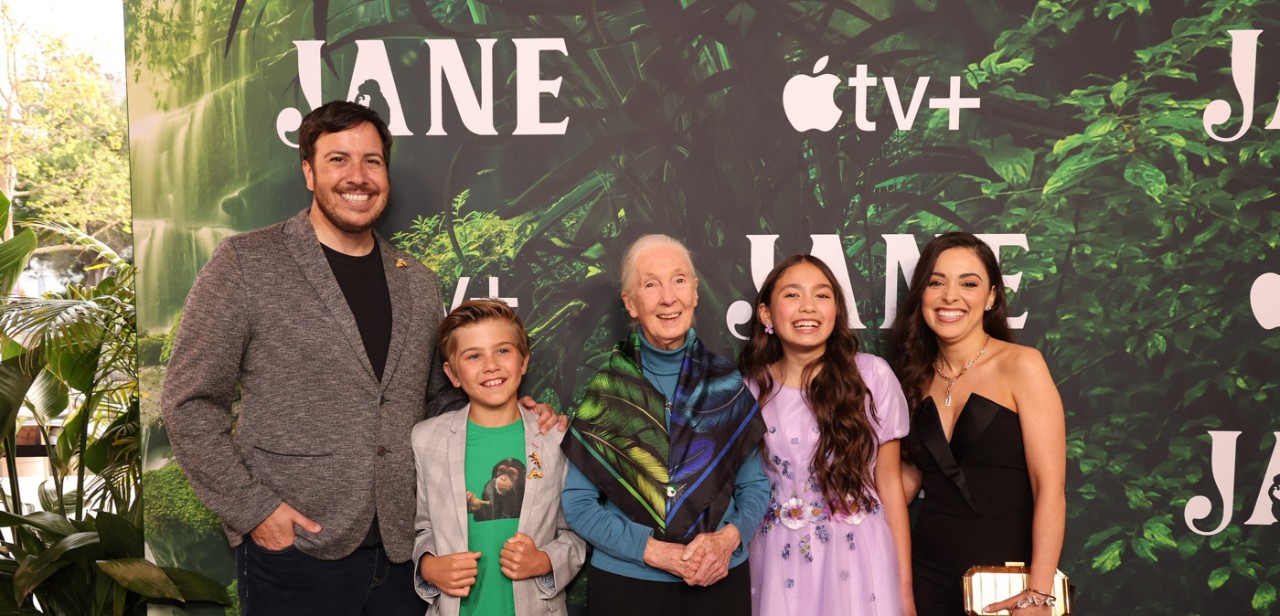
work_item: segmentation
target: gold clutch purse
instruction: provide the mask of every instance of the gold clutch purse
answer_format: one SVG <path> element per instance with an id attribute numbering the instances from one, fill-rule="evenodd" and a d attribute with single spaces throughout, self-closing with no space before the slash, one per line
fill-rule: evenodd
<path id="1" fill-rule="evenodd" d="M 1027 586 L 1028 568 L 1023 563 L 1009 562 L 1002 566 L 973 566 L 963 576 L 964 595 L 966 615 L 981 616 L 990 613 L 981 611 L 983 607 L 1009 598 L 1025 590 Z M 1055 616 L 1069 616 L 1071 612 L 1070 605 L 1069 578 L 1060 571 L 1056 571 L 1051 589 L 1046 590 L 1057 599 L 1052 612 Z M 1008 611 L 989 614 L 1008 614 Z"/>

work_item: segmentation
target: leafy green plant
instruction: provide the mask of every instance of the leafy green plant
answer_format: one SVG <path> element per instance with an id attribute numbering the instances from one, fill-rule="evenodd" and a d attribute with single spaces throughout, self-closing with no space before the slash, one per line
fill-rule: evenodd
<path id="1" fill-rule="evenodd" d="M 37 298 L 12 297 L 0 307 L 0 342 L 3 346 L 3 361 L 0 365 L 0 440 L 4 440 L 13 502 L 20 502 L 13 443 L 18 409 L 26 403 L 42 421 L 63 417 L 63 429 L 47 450 L 54 481 L 39 496 L 46 511 L 25 515 L 0 511 L 0 524 L 12 533 L 0 552 L 0 609 L 6 613 L 80 615 L 140 613 L 148 600 L 226 602 L 225 589 L 206 577 L 186 570 L 159 567 L 145 560 L 141 532 L 139 394 L 137 386 L 137 341 L 132 264 L 99 241 L 77 229 L 59 224 L 28 224 L 90 251 L 106 274 L 92 284 L 72 285 L 60 294 Z M 35 247 L 35 235 L 30 227 L 0 246 L 0 281 L 11 285 Z"/>

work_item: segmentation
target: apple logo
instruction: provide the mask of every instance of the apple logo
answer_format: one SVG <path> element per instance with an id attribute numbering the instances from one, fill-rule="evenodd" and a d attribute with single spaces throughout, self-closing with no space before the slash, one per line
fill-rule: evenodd
<path id="1" fill-rule="evenodd" d="M 1251 305 L 1255 318 L 1262 327 L 1269 330 L 1280 326 L 1280 275 L 1273 273 L 1265 273 L 1258 277 L 1253 284 L 1250 295 Z"/>
<path id="2" fill-rule="evenodd" d="M 788 120 L 796 130 L 801 132 L 814 129 L 824 132 L 830 131 L 838 122 L 842 113 L 834 102 L 834 91 L 842 79 L 833 74 L 817 75 L 827 66 L 829 56 L 823 56 L 816 62 L 812 71 L 816 76 L 795 75 L 785 83 L 783 94 L 783 107 Z"/>

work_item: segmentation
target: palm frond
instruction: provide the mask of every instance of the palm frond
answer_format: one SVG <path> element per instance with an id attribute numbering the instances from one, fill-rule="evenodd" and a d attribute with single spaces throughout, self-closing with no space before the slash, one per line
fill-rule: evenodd
<path id="1" fill-rule="evenodd" d="M 23 221 L 22 225 L 31 229 L 35 229 L 59 236 L 72 245 L 79 246 L 96 254 L 100 260 L 104 261 L 113 267 L 132 270 L 132 265 L 109 246 L 100 240 L 84 231 L 66 222 L 32 221 Z"/>

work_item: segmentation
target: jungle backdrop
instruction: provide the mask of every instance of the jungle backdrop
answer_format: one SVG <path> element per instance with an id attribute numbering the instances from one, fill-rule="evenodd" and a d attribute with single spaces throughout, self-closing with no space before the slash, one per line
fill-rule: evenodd
<path id="1" fill-rule="evenodd" d="M 1008 236 L 1000 254 L 1011 288 L 1011 315 L 1027 315 L 1018 340 L 1043 351 L 1063 397 L 1069 426 L 1068 526 L 1061 568 L 1073 578 L 1077 613 L 1214 614 L 1276 611 L 1280 491 L 1267 489 L 1280 473 L 1280 358 L 1280 265 L 1276 132 L 1268 128 L 1280 89 L 1280 5 L 1259 1 L 781 0 L 126 0 L 131 154 L 147 444 L 144 479 L 147 544 L 159 562 L 197 568 L 231 585 L 233 554 L 173 462 L 157 408 L 167 346 L 190 283 L 220 238 L 287 218 L 308 204 L 286 109 L 305 114 L 318 101 L 358 98 L 385 113 L 398 101 L 408 134 L 396 137 L 392 165 L 393 199 L 378 229 L 439 273 L 446 299 L 497 295 L 515 300 L 535 339 L 526 392 L 568 412 L 609 348 L 629 327 L 617 293 L 619 255 L 630 240 L 647 231 L 674 234 L 694 249 L 701 278 L 697 331 L 715 350 L 736 355 L 739 314 L 774 257 L 836 245 L 845 263 L 869 351 L 887 352 L 886 314 L 905 292 L 904 265 L 933 234 L 954 229 Z M 432 52 L 424 40 L 455 41 L 476 89 L 492 86 L 494 135 L 476 134 L 456 110 L 457 82 L 443 89 L 441 121 L 432 122 Z M 784 87 L 817 70 L 837 76 L 838 123 L 830 130 L 796 130 L 784 109 Z M 562 135 L 516 135 L 521 79 L 560 80 L 557 94 L 543 93 L 537 105 L 542 122 L 568 121 Z M 1256 93 L 1243 103 L 1232 66 L 1232 31 L 1261 30 L 1236 56 L 1256 54 Z M 383 41 L 393 79 L 352 84 L 359 55 L 376 58 L 361 42 Z M 541 52 L 535 76 L 519 63 L 515 40 L 562 39 L 565 52 Z M 308 100 L 302 42 L 319 41 L 320 100 Z M 1210 431 L 1237 432 L 1234 451 L 1223 450 L 1215 483 Z M 929 105 L 950 95 L 954 75 L 958 96 L 979 99 L 980 107 L 952 111 Z M 481 45 L 472 39 L 494 39 L 491 79 L 484 83 Z M 1206 109 L 1220 98 L 1231 117 L 1206 128 Z M 866 89 L 848 85 L 860 65 L 879 82 Z M 752 243 L 763 247 L 764 263 L 752 268 Z M 215 614 L 223 608 L 189 607 L 184 613 Z M 1225 508 L 1219 494 L 1235 478 Z"/>

